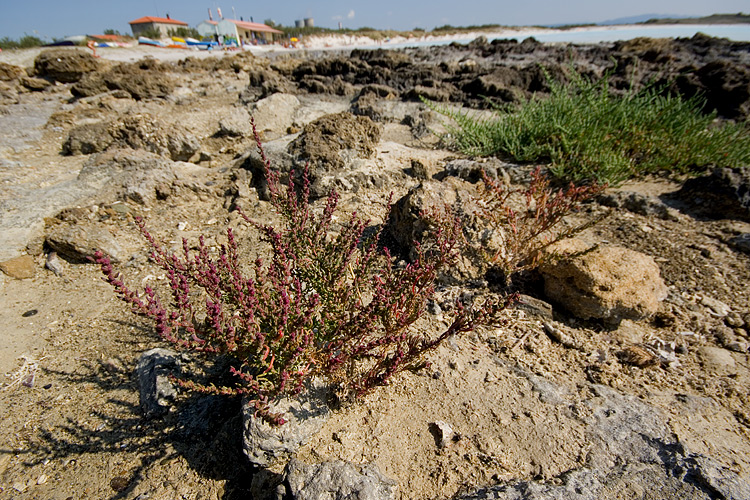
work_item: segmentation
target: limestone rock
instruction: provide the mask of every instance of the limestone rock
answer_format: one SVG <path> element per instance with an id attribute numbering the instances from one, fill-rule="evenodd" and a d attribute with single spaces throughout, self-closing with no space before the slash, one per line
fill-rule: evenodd
<path id="1" fill-rule="evenodd" d="M 12 81 L 26 76 L 26 72 L 21 67 L 2 62 L 0 62 L 0 81 Z"/>
<path id="2" fill-rule="evenodd" d="M 602 205 L 615 208 L 623 208 L 631 212 L 646 216 L 652 216 L 666 220 L 677 220 L 676 210 L 668 206 L 658 197 L 651 195 L 646 195 L 635 192 L 618 191 L 600 195 L 597 200 Z"/>
<path id="3" fill-rule="evenodd" d="M 741 251 L 745 253 L 750 253 L 750 233 L 744 233 L 730 239 L 729 242 L 732 246 Z"/>
<path id="4" fill-rule="evenodd" d="M 548 303 L 540 299 L 523 294 L 521 294 L 515 307 L 518 309 L 523 310 L 532 315 L 547 321 L 553 321 L 553 307 Z"/>
<path id="5" fill-rule="evenodd" d="M 234 165 L 235 169 L 240 169 L 248 171 L 252 180 L 252 184 L 258 191 L 259 199 L 267 201 L 270 199 L 266 181 L 264 164 L 256 146 L 252 146 L 241 156 L 237 160 Z M 287 137 L 263 143 L 263 148 L 266 156 L 273 168 L 281 173 L 281 181 L 285 183 L 288 179 L 288 173 L 297 166 L 292 156 L 286 151 L 290 141 Z"/>
<path id="6" fill-rule="evenodd" d="M 115 149 L 92 156 L 84 165 L 78 177 L 79 182 L 99 189 L 98 197 L 105 202 L 111 202 L 117 199 L 129 199 L 140 204 L 149 205 L 159 198 L 165 198 L 170 193 L 172 184 L 176 177 L 174 171 L 173 162 L 151 153 L 141 150 Z"/>
<path id="7" fill-rule="evenodd" d="M 168 412 L 172 400 L 176 397 L 177 393 L 169 379 L 169 375 L 179 372 L 181 364 L 177 353 L 168 349 L 156 348 L 145 352 L 139 358 L 135 373 L 139 388 L 141 409 L 146 417 L 158 416 Z"/>
<path id="8" fill-rule="evenodd" d="M 120 122 L 113 125 L 111 129 L 113 135 L 118 143 L 129 146 L 134 149 L 144 149 L 153 153 L 170 158 L 174 161 L 187 161 L 200 149 L 200 143 L 190 132 L 178 126 L 165 123 L 148 114 L 135 114 L 127 117 Z"/>
<path id="9" fill-rule="evenodd" d="M 264 139 L 269 140 L 285 135 L 293 122 L 296 110 L 300 107 L 300 102 L 296 96 L 290 94 L 276 93 L 256 102 L 252 107 L 251 112 L 258 131 L 263 134 Z"/>
<path id="10" fill-rule="evenodd" d="M 459 498 L 466 500 L 598 500 L 681 498 L 695 500 L 708 500 L 716 498 L 741 499 L 750 497 L 750 481 L 706 456 L 689 452 L 673 435 L 664 415 L 660 411 L 632 396 L 622 394 L 608 387 L 593 384 L 594 397 L 584 402 L 591 413 L 586 418 L 586 432 L 590 445 L 586 462 L 583 467 L 565 473 L 555 482 L 528 481 L 514 482 L 480 490 Z"/>
<path id="11" fill-rule="evenodd" d="M 317 380 L 309 384 L 305 391 L 299 395 L 290 397 L 285 397 L 272 403 L 269 410 L 274 413 L 282 413 L 287 422 L 281 426 L 273 427 L 261 418 L 255 416 L 254 409 L 247 404 L 243 404 L 243 449 L 250 462 L 257 466 L 266 467 L 293 454 L 322 428 L 329 415 L 329 409 L 326 403 L 327 389 L 323 382 Z"/>
<path id="12" fill-rule="evenodd" d="M 326 115 L 305 126 L 301 135 L 289 145 L 289 152 L 300 159 L 309 161 L 313 175 L 319 170 L 328 172 L 343 169 L 347 165 L 346 157 L 369 158 L 375 153 L 375 146 L 380 139 L 381 126 L 365 116 L 355 116 L 348 112 L 344 112 L 331 115 Z"/>
<path id="13" fill-rule="evenodd" d="M 126 259 L 125 251 L 111 232 L 104 227 L 96 225 L 83 225 L 63 223 L 58 223 L 48 229 L 46 236 L 46 244 L 58 253 L 75 262 L 83 263 L 90 262 L 96 251 L 100 250 L 109 256 L 113 262 L 121 262 Z"/>
<path id="14" fill-rule="evenodd" d="M 539 268 L 544 278 L 545 293 L 549 299 L 559 304 L 576 316 L 583 319 L 594 318 L 617 324 L 624 319 L 643 319 L 658 311 L 659 302 L 666 297 L 667 289 L 661 277 L 659 268 L 652 257 L 621 247 L 591 247 L 579 240 L 572 239 L 561 242 L 548 249 L 559 257 L 547 259 Z"/>
<path id="15" fill-rule="evenodd" d="M 701 346 L 698 351 L 699 357 L 704 368 L 708 372 L 721 376 L 731 376 L 737 374 L 737 368 L 736 363 L 731 353 L 726 349 L 718 347 L 706 346 Z"/>
<path id="16" fill-rule="evenodd" d="M 67 140 L 64 143 L 62 149 L 63 154 L 68 155 L 85 155 L 100 152 L 105 150 L 114 142 L 114 138 L 109 130 L 109 124 L 100 122 L 80 125 L 70 130 Z"/>
<path id="17" fill-rule="evenodd" d="M 72 155 L 97 153 L 113 147 L 129 147 L 133 149 L 142 149 L 171 159 L 175 161 L 188 161 L 200 148 L 200 143 L 192 134 L 180 126 L 168 124 L 149 114 L 128 115 L 122 121 L 89 123 L 72 128 L 62 148 L 63 154 Z"/>
<path id="18" fill-rule="evenodd" d="M 397 483 L 380 472 L 375 464 L 369 464 L 358 466 L 342 461 L 324 462 L 319 464 L 307 465 L 298 460 L 294 459 L 286 466 L 285 475 L 291 497 L 297 500 L 317 500 L 321 499 L 342 500 L 350 499 L 367 500 L 392 500 L 396 498 L 398 487 Z"/>
<path id="19" fill-rule="evenodd" d="M 388 236 L 396 245 L 395 249 L 414 258 L 413 246 L 415 242 L 419 242 L 423 240 L 429 229 L 428 221 L 425 217 L 425 213 L 432 209 L 439 209 L 457 204 L 464 204 L 471 203 L 473 199 L 473 191 L 470 185 L 460 180 L 453 178 L 449 178 L 442 182 L 426 180 L 410 189 L 408 193 L 394 203 L 385 231 Z"/>
<path id="20" fill-rule="evenodd" d="M 219 123 L 219 134 L 221 135 L 235 137 L 244 137 L 252 134 L 252 131 L 249 114 L 244 109 L 238 108 L 233 108 L 228 115 L 221 119 Z"/>
<path id="21" fill-rule="evenodd" d="M 23 255 L 18 257 L 1 262 L 0 263 L 0 270 L 10 277 L 17 279 L 26 279 L 33 278 L 37 267 L 33 257 L 27 255 Z"/>
<path id="22" fill-rule="evenodd" d="M 38 78 L 25 76 L 20 78 L 20 82 L 23 86 L 29 90 L 34 91 L 41 91 L 46 89 L 52 85 L 52 82 L 43 78 Z"/>
<path id="23" fill-rule="evenodd" d="M 37 76 L 50 78 L 63 83 L 71 83 L 76 82 L 82 78 L 85 74 L 95 71 L 99 65 L 98 61 L 90 54 L 81 50 L 75 49 L 53 49 L 43 51 L 38 55 L 34 62 L 34 71 Z"/>
<path id="24" fill-rule="evenodd" d="M 674 196 L 687 204 L 694 213 L 700 215 L 718 219 L 734 218 L 740 220 L 750 220 L 750 167 L 743 167 L 739 168 L 716 168 L 707 175 L 687 180 L 682 187 Z"/>
<path id="25" fill-rule="evenodd" d="M 142 64 L 133 64 L 123 63 L 107 71 L 90 73 L 81 78 L 71 89 L 71 93 L 77 97 L 89 97 L 109 91 L 118 90 L 127 92 L 132 98 L 139 100 L 165 97 L 172 93 L 176 85 L 170 77 L 156 68 L 150 69 Z"/>
<path id="26" fill-rule="evenodd" d="M 384 229 L 384 241 L 391 250 L 410 260 L 416 258 L 415 242 L 421 242 L 429 235 L 430 225 L 426 215 L 431 210 L 457 210 L 465 214 L 472 214 L 478 210 L 474 186 L 455 177 L 448 177 L 441 182 L 427 180 L 412 188 L 392 206 L 390 216 Z M 450 278 L 474 278 L 478 276 L 479 270 L 477 257 L 469 252 L 463 252 L 455 266 L 445 271 Z M 464 236 L 470 245 L 487 237 L 486 232 L 474 223 L 473 219 L 467 218 L 463 223 Z"/>

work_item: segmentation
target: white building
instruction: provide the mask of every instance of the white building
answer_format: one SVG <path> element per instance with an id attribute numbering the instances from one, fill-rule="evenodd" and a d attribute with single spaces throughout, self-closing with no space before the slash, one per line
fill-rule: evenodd
<path id="1" fill-rule="evenodd" d="M 283 32 L 270 27 L 264 24 L 232 19 L 223 19 L 220 21 L 207 20 L 200 23 L 196 28 L 199 34 L 205 38 L 212 38 L 220 36 L 227 38 L 233 38 L 242 44 L 267 43 L 273 43 L 275 36 L 283 35 Z"/>

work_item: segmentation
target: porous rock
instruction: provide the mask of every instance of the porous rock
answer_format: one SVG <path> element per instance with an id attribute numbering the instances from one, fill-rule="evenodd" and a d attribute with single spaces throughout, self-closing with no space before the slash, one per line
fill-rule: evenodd
<path id="1" fill-rule="evenodd" d="M 249 104 L 254 102 L 259 99 L 278 93 L 287 94 L 293 92 L 296 88 L 292 82 L 282 74 L 269 68 L 258 68 L 257 67 L 248 71 L 249 81 L 248 87 L 240 93 L 240 102 L 243 104 Z M 273 64 L 275 65 L 279 64 L 279 60 Z"/>
<path id="2" fill-rule="evenodd" d="M 723 348 L 710 346 L 702 346 L 698 349 L 698 353 L 701 363 L 706 371 L 721 376 L 731 376 L 737 374 L 737 368 L 735 360 L 729 350 Z"/>
<path id="3" fill-rule="evenodd" d="M 618 500 L 624 498 L 652 499 L 677 498 L 696 500 L 750 498 L 750 481 L 710 458 L 703 455 L 689 452 L 675 437 L 666 422 L 666 418 L 660 411 L 635 397 L 622 394 L 606 386 L 592 385 L 593 397 L 583 403 L 587 407 L 586 430 L 589 446 L 586 462 L 581 468 L 564 473 L 554 482 L 528 481 L 512 482 L 484 489 L 459 497 L 463 500 L 566 500 L 574 498 L 578 500 Z"/>
<path id="4" fill-rule="evenodd" d="M 172 93 L 176 86 L 175 82 L 162 71 L 145 68 L 135 64 L 121 64 L 107 71 L 90 73 L 81 78 L 71 89 L 71 93 L 76 97 L 89 97 L 109 91 L 118 90 L 127 92 L 132 98 L 139 100 L 165 97 Z"/>
<path id="5" fill-rule="evenodd" d="M 42 78 L 24 76 L 20 78 L 20 83 L 27 89 L 33 91 L 42 91 L 46 89 L 52 85 L 52 82 L 46 79 Z"/>
<path id="6" fill-rule="evenodd" d="M 489 159 L 483 162 L 465 159 L 458 159 L 447 162 L 444 169 L 445 175 L 458 177 L 466 181 L 474 184 L 483 180 L 483 171 L 490 179 L 497 179 L 499 176 L 504 178 L 506 183 L 510 184 L 510 179 L 501 161 L 494 159 Z"/>
<path id="7" fill-rule="evenodd" d="M 299 460 L 293 459 L 288 464 L 285 471 L 285 479 L 289 489 L 288 493 L 296 500 L 317 500 L 321 499 L 342 500 L 352 499 L 365 500 L 392 500 L 396 498 L 398 487 L 397 483 L 381 473 L 375 464 L 368 464 L 356 466 L 348 462 L 340 461 L 325 462 L 308 466 Z"/>
<path id="8" fill-rule="evenodd" d="M 660 275 L 659 267 L 651 257 L 629 249 L 613 246 L 592 247 L 580 240 L 568 239 L 554 245 L 547 250 L 555 256 L 542 263 L 540 271 L 544 278 L 545 295 L 551 300 L 561 305 L 571 313 L 582 319 L 596 318 L 616 325 L 623 319 L 642 319 L 650 316 L 658 310 L 659 302 L 666 297 L 667 289 Z"/>
<path id="9" fill-rule="evenodd" d="M 243 137 L 252 133 L 252 130 L 250 120 L 250 116 L 247 111 L 241 108 L 233 108 L 230 112 L 219 121 L 219 135 L 235 137 Z"/>
<path id="10" fill-rule="evenodd" d="M 256 188 L 260 199 L 268 201 L 270 197 L 265 176 L 265 169 L 263 160 L 258 150 L 257 146 L 253 146 L 237 159 L 234 165 L 235 169 L 240 169 L 248 171 L 252 180 L 252 186 Z M 290 141 L 286 138 L 269 141 L 263 144 L 264 153 L 270 163 L 272 168 L 281 173 L 281 181 L 285 183 L 288 179 L 288 174 L 296 165 L 293 157 L 287 150 Z"/>
<path id="11" fill-rule="evenodd" d="M 329 415 L 329 409 L 326 403 L 327 387 L 321 380 L 313 380 L 302 393 L 296 396 L 280 398 L 270 404 L 270 412 L 281 413 L 287 422 L 280 426 L 272 426 L 261 418 L 255 415 L 254 407 L 248 404 L 243 404 L 243 449 L 252 464 L 263 467 L 269 466 L 292 455 L 311 438 L 319 432 Z"/>
<path id="12" fill-rule="evenodd" d="M 26 279 L 33 278 L 37 267 L 33 257 L 26 255 L 22 255 L 2 262 L 0 262 L 0 270 L 10 277 L 17 279 Z"/>
<path id="13" fill-rule="evenodd" d="M 417 255 L 417 243 L 422 243 L 433 229 L 429 219 L 431 211 L 458 213 L 466 215 L 462 221 L 464 237 L 470 246 L 476 246 L 480 241 L 485 243 L 494 236 L 476 224 L 476 220 L 469 215 L 478 212 L 476 191 L 473 185 L 454 177 L 449 177 L 440 182 L 431 180 L 427 180 L 412 188 L 392 206 L 389 218 L 384 229 L 384 240 L 389 248 L 409 260 L 414 260 Z M 479 256 L 467 251 L 462 253 L 450 268 L 444 269 L 440 279 L 452 280 L 478 277 L 483 265 Z"/>
<path id="14" fill-rule="evenodd" d="M 676 220 L 676 211 L 668 206 L 658 197 L 651 195 L 647 195 L 635 192 L 619 191 L 600 195 L 597 200 L 602 205 L 615 208 L 623 208 L 631 212 L 646 216 L 652 216 L 666 220 Z"/>
<path id="15" fill-rule="evenodd" d="M 70 130 L 68 137 L 61 148 L 64 155 L 85 155 L 100 152 L 105 150 L 114 142 L 114 138 L 110 132 L 108 123 L 97 122 L 80 125 Z"/>
<path id="16" fill-rule="evenodd" d="M 714 107 L 721 116 L 728 118 L 740 118 L 747 115 L 750 110 L 750 69 L 747 65 L 734 63 L 728 60 L 713 60 L 696 71 L 696 75 L 703 87 L 700 91 L 704 93 L 709 109 Z"/>
<path id="17" fill-rule="evenodd" d="M 679 191 L 673 195 L 688 204 L 691 210 L 698 215 L 719 219 L 733 218 L 740 220 L 750 220 L 750 167 L 743 167 L 739 168 L 716 168 L 707 175 L 687 180 Z"/>
<path id="18" fill-rule="evenodd" d="M 104 252 L 114 262 L 121 262 L 126 259 L 126 252 L 110 231 L 105 227 L 93 224 L 82 225 L 67 223 L 57 223 L 47 229 L 45 243 L 59 254 L 74 262 L 83 263 L 90 262 L 97 250 Z"/>
<path id="19" fill-rule="evenodd" d="M 139 357 L 135 373 L 139 388 L 140 406 L 142 411 L 146 417 L 154 417 L 167 413 L 177 393 L 168 376 L 179 373 L 181 363 L 177 353 L 168 349 L 156 348 L 145 352 Z"/>
<path id="20" fill-rule="evenodd" d="M 523 294 L 521 294 L 515 307 L 518 309 L 523 310 L 532 315 L 540 318 L 546 321 L 553 321 L 553 309 L 552 305 L 540 299 Z"/>
<path id="21" fill-rule="evenodd" d="M 2 62 L 0 62 L 0 81 L 12 81 L 20 78 L 26 76 L 26 72 L 21 67 Z"/>
<path id="22" fill-rule="evenodd" d="M 89 154 L 104 151 L 112 147 L 128 147 L 134 149 L 142 149 L 171 159 L 175 161 L 187 161 L 193 157 L 200 147 L 200 143 L 190 132 L 179 126 L 165 123 L 150 114 L 137 114 L 124 117 L 121 121 L 88 123 L 72 128 L 62 148 L 63 153 L 68 155 Z"/>
<path id="23" fill-rule="evenodd" d="M 42 51 L 37 57 L 34 62 L 34 71 L 37 76 L 50 78 L 63 83 L 71 83 L 76 82 L 82 78 L 85 74 L 95 71 L 99 66 L 97 60 L 90 54 L 81 50 L 75 49 L 53 49 Z"/>
<path id="24" fill-rule="evenodd" d="M 352 164 L 352 160 L 357 158 L 364 159 L 369 158 L 374 154 L 376 145 L 380 139 L 381 133 L 381 126 L 364 116 L 356 116 L 348 112 L 326 115 L 306 125 L 299 137 L 289 144 L 289 152 L 299 161 L 305 161 L 309 162 L 313 180 L 323 173 L 341 170 Z"/>
<path id="25" fill-rule="evenodd" d="M 426 180 L 411 188 L 408 193 L 395 202 L 391 210 L 390 217 L 385 228 L 385 232 L 395 245 L 394 249 L 412 258 L 416 256 L 414 246 L 414 242 L 421 242 L 428 233 L 430 226 L 428 215 L 431 210 L 440 210 L 449 207 L 470 205 L 474 199 L 473 192 L 471 185 L 455 178 L 449 178 L 442 182 Z"/>
<path id="26" fill-rule="evenodd" d="M 129 146 L 134 149 L 143 149 L 169 158 L 175 161 L 187 161 L 200 149 L 200 143 L 191 133 L 179 126 L 165 123 L 148 114 L 135 114 L 127 117 L 120 122 L 113 125 L 111 129 L 113 135 L 118 143 Z"/>
<path id="27" fill-rule="evenodd" d="M 750 253 L 750 233 L 743 233 L 734 237 L 729 240 L 730 245 L 741 251 L 745 253 Z"/>
<path id="28" fill-rule="evenodd" d="M 154 154 L 141 150 L 114 149 L 93 156 L 85 163 L 78 176 L 79 183 L 91 186 L 99 189 L 98 198 L 106 202 L 110 202 L 116 199 L 128 199 L 144 205 L 149 205 L 159 198 L 165 198 L 170 193 L 172 184 L 176 178 L 172 162 Z"/>
<path id="29" fill-rule="evenodd" d="M 300 107 L 300 101 L 296 96 L 284 93 L 276 93 L 258 101 L 252 106 L 251 113 L 255 122 L 257 131 L 262 133 L 265 140 L 273 139 L 285 135 L 292 124 L 296 110 Z"/>

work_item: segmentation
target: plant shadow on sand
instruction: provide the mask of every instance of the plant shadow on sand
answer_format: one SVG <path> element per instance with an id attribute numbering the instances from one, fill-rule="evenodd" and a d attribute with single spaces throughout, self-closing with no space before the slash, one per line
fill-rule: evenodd
<path id="1" fill-rule="evenodd" d="M 242 430 L 241 399 L 236 397 L 194 394 L 183 394 L 164 415 L 151 418 L 144 416 L 136 398 L 109 396 L 103 409 L 91 409 L 87 419 L 61 415 L 57 425 L 39 427 L 27 446 L 13 449 L 0 447 L 0 455 L 15 455 L 23 458 L 22 463 L 29 470 L 52 461 L 73 465 L 84 456 L 102 456 L 127 454 L 135 458 L 135 465 L 108 478 L 113 500 L 135 497 L 137 489 L 150 488 L 142 484 L 150 474 L 150 469 L 182 459 L 198 478 L 225 482 L 221 499 L 230 500 L 248 497 L 256 470 L 250 465 L 242 450 Z M 93 391 L 111 395 L 119 390 L 132 395 L 138 395 L 138 385 L 131 366 L 122 359 L 87 361 L 72 370 L 41 368 L 43 379 L 53 381 L 47 386 L 70 387 L 91 387 Z M 137 333 L 129 342 L 135 350 L 139 341 L 154 334 L 145 324 L 110 319 L 121 327 L 129 327 Z M 51 398 L 36 403 L 50 410 L 56 403 Z M 103 422 L 95 426 L 91 421 Z"/>

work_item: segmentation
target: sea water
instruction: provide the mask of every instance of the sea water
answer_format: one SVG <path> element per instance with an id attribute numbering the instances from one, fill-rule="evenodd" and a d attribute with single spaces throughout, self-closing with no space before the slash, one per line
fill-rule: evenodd
<path id="1" fill-rule="evenodd" d="M 736 41 L 750 41 L 750 24 L 714 25 L 633 25 L 611 26 L 596 26 L 566 29 L 565 30 L 524 28 L 520 30 L 506 30 L 491 34 L 484 34 L 490 41 L 496 39 L 515 39 L 519 41 L 529 37 L 533 37 L 540 42 L 575 43 L 579 44 L 590 43 L 612 42 L 632 39 L 640 37 L 661 38 L 689 38 L 700 32 L 713 37 L 726 38 Z M 397 48 L 445 45 L 455 42 L 460 43 L 469 43 L 476 35 L 463 37 L 453 37 L 449 39 L 423 39 L 380 44 L 362 48 Z"/>

